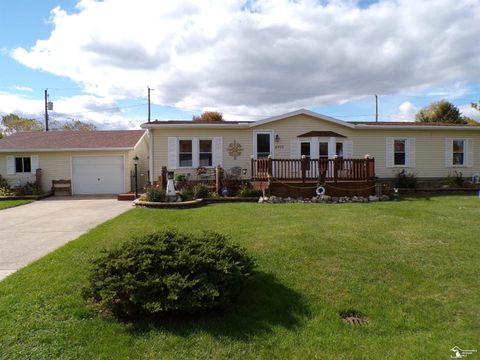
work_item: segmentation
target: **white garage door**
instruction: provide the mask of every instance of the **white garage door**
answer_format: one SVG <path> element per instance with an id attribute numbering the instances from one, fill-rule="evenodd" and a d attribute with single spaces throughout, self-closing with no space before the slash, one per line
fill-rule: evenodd
<path id="1" fill-rule="evenodd" d="M 73 194 L 116 194 L 124 192 L 124 169 L 123 156 L 80 156 L 76 157 L 72 157 L 72 186 Z"/>

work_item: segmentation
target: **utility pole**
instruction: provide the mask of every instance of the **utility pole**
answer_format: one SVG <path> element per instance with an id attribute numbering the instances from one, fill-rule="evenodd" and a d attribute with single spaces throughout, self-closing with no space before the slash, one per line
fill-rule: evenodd
<path id="1" fill-rule="evenodd" d="M 152 122 L 151 121 L 151 109 L 150 94 L 151 90 L 150 87 L 147 87 L 148 91 L 148 123 Z"/>
<path id="2" fill-rule="evenodd" d="M 48 120 L 49 122 L 48 115 L 48 89 L 45 89 L 44 93 L 45 95 L 45 129 L 48 133 L 49 129 L 49 127 Z"/>
<path id="3" fill-rule="evenodd" d="M 373 95 L 375 96 L 375 110 L 376 108 L 375 117 L 375 121 L 378 122 L 378 96 L 377 94 Z"/>

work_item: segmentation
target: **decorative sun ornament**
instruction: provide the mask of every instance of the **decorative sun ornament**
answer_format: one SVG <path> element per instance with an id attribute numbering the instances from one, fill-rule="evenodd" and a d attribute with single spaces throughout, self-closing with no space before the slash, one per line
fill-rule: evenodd
<path id="1" fill-rule="evenodd" d="M 237 156 L 240 156 L 242 153 L 243 149 L 241 145 L 242 144 L 237 143 L 235 139 L 234 142 L 229 144 L 228 147 L 228 154 L 236 160 Z"/>

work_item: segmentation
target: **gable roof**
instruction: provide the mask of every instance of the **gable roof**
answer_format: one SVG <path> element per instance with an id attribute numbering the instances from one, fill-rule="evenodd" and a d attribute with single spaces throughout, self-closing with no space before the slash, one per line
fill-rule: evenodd
<path id="1" fill-rule="evenodd" d="M 307 115 L 313 117 L 317 119 L 322 120 L 350 128 L 354 128 L 355 125 L 335 118 L 324 115 L 305 109 L 300 109 L 291 112 L 257 121 L 256 122 L 252 122 L 250 126 L 252 127 L 261 125 L 276 121 L 295 116 L 300 115 Z"/>
<path id="2" fill-rule="evenodd" d="M 145 134 L 145 130 L 118 130 L 114 131 L 74 131 L 22 132 L 15 133 L 0 140 L 0 152 L 21 151 L 37 151 L 100 150 L 126 150 L 133 149 L 135 146 Z"/>

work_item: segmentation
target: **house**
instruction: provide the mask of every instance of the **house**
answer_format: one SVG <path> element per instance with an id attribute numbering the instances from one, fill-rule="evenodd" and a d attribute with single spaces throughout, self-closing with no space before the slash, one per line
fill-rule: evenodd
<path id="1" fill-rule="evenodd" d="M 227 170 L 234 168 L 242 168 L 248 177 L 252 176 L 252 167 L 254 163 L 251 159 L 264 159 L 270 155 L 273 159 L 300 159 L 303 155 L 310 159 L 332 159 L 337 157 L 345 159 L 363 159 L 367 154 L 374 158 L 375 176 L 381 179 L 392 179 L 402 170 L 414 173 L 422 180 L 444 178 L 456 170 L 462 173 L 464 177 L 469 178 L 480 171 L 480 126 L 430 123 L 404 122 L 346 122 L 303 109 L 254 122 L 232 121 L 155 121 L 143 124 L 142 128 L 147 129 L 151 143 L 149 160 L 150 181 L 155 181 L 161 174 L 161 169 L 165 166 L 176 173 L 195 175 L 195 169 L 200 166 L 209 168 L 220 166 Z"/>
<path id="2" fill-rule="evenodd" d="M 88 132 L 70 131 L 24 132 L 15 133 L 0 140 L 0 176 L 6 179 L 11 186 L 19 186 L 36 180 L 36 170 L 41 168 L 41 189 L 47 191 L 52 187 L 52 180 L 71 180 L 72 194 L 116 194 L 132 190 L 133 157 L 138 156 L 139 160 L 138 166 L 140 187 L 148 180 L 148 140 L 144 129 L 127 131 L 94 131 Z"/>
<path id="3" fill-rule="evenodd" d="M 362 181 L 372 185 L 374 176 L 380 179 L 392 179 L 402 170 L 416 174 L 419 179 L 427 180 L 444 178 L 456 171 L 461 172 L 466 179 L 480 173 L 480 126 L 407 122 L 346 122 L 302 109 L 296 111 L 258 121 L 157 121 L 141 124 L 144 130 L 75 132 L 61 131 L 16 133 L 0 140 L 0 175 L 14 186 L 35 180 L 36 169 L 41 169 L 41 185 L 44 191 L 50 189 L 53 180 L 71 180 L 73 194 L 116 194 L 132 190 L 133 157 L 138 155 L 139 189 L 148 181 L 154 183 L 162 174 L 162 168 L 196 179 L 199 166 L 211 170 L 219 166 L 229 172 L 235 169 L 246 178 L 263 181 L 267 178 L 282 181 L 292 180 L 315 185 L 321 177 L 336 182 L 343 181 L 343 187 L 356 186 Z M 367 153 L 373 160 L 365 160 Z"/>

